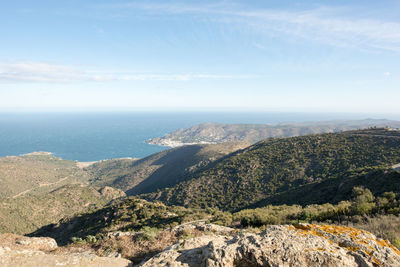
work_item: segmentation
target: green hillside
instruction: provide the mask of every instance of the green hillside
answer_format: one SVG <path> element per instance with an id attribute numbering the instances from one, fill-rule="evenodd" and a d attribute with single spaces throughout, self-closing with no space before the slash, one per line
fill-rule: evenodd
<path id="1" fill-rule="evenodd" d="M 210 212 L 200 209 L 190 209 L 182 207 L 167 206 L 159 202 L 150 202 L 132 197 L 128 197 L 123 199 L 118 200 L 103 208 L 86 213 L 81 213 L 72 218 L 65 218 L 58 223 L 46 226 L 30 234 L 32 236 L 49 236 L 55 238 L 57 242 L 63 244 L 71 242 L 73 237 L 84 238 L 90 235 L 101 237 L 112 231 L 141 231 L 148 228 L 162 229 L 174 226 L 186 222 L 201 219 L 212 218 Z"/>
<path id="2" fill-rule="evenodd" d="M 352 195 L 352 191 L 354 187 L 361 186 L 368 189 L 376 196 L 390 191 L 400 193 L 400 172 L 390 169 L 378 167 L 369 167 L 358 170 L 342 173 L 337 179 L 328 179 L 321 182 L 317 182 L 311 183 L 294 188 L 281 193 L 275 194 L 251 205 L 247 208 L 263 207 L 269 205 L 280 205 L 284 204 L 291 205 L 295 204 L 304 205 L 329 203 L 336 204 L 343 200 L 349 200 Z"/>
<path id="3" fill-rule="evenodd" d="M 243 142 L 228 142 L 228 143 L 213 145 L 193 145 L 170 149 L 151 155 L 143 159 L 138 160 L 126 159 L 117 159 L 101 161 L 85 168 L 89 176 L 94 177 L 92 184 L 103 186 L 108 185 L 126 191 L 129 195 L 133 195 L 150 192 L 170 186 L 182 181 L 189 175 L 195 171 L 200 169 L 212 162 L 234 151 L 247 147 L 250 144 Z"/>
<path id="4" fill-rule="evenodd" d="M 197 172 L 186 181 L 169 188 L 142 196 L 150 200 L 160 200 L 168 204 L 182 205 L 192 207 L 217 207 L 224 210 L 238 210 L 279 193 L 307 184 L 321 182 L 326 180 L 339 178 L 347 172 L 367 167 L 389 167 L 396 163 L 400 162 L 400 132 L 383 129 L 364 130 L 330 134 L 322 134 L 287 138 L 267 139 L 236 153 L 230 155 L 220 160 L 211 167 Z"/>
<path id="5" fill-rule="evenodd" d="M 25 195 L 36 195 L 45 192 L 49 192 L 54 189 L 64 185 L 76 182 L 87 183 L 89 178 L 85 172 L 78 168 L 76 162 L 60 159 L 46 152 L 38 152 L 29 154 L 21 156 L 12 156 L 0 158 L 0 198 L 13 197 L 17 197 Z"/>
<path id="6" fill-rule="evenodd" d="M 62 186 L 48 193 L 44 193 L 39 195 L 28 195 L 15 198 L 6 198 L 0 199 L 0 233 L 10 233 L 25 234 L 33 231 L 43 226 L 51 223 L 55 223 L 62 218 L 67 217 L 71 217 L 77 213 L 84 212 L 104 206 L 106 204 L 114 198 L 124 196 L 124 192 L 109 188 L 105 188 L 101 190 L 97 190 L 89 186 L 85 186 L 81 184 L 72 184 Z"/>
<path id="7" fill-rule="evenodd" d="M 391 240 L 396 246 L 400 247 L 399 217 L 400 213 L 400 195 L 392 192 L 385 192 L 374 197 L 368 189 L 362 187 L 354 187 L 351 191 L 350 200 L 342 201 L 337 204 L 325 203 L 320 205 L 314 204 L 305 206 L 295 205 L 269 205 L 263 208 L 251 209 L 246 209 L 233 213 L 220 211 L 216 209 L 210 209 L 187 208 L 176 206 L 167 206 L 160 202 L 150 202 L 132 197 L 116 200 L 105 207 L 64 219 L 58 223 L 45 226 L 29 235 L 34 236 L 49 236 L 55 238 L 60 245 L 70 244 L 91 246 L 100 253 L 103 251 L 114 252 L 126 251 L 126 256 L 134 258 L 132 254 L 135 250 L 128 250 L 133 246 L 137 247 L 145 245 L 149 241 L 154 244 L 158 242 L 165 242 L 165 232 L 171 233 L 171 228 L 187 222 L 201 221 L 239 228 L 251 227 L 250 230 L 255 231 L 254 227 L 263 227 L 270 224 L 295 224 L 301 222 L 317 222 L 341 224 L 347 225 L 352 224 L 375 233 L 380 236 Z M 189 238 L 195 232 L 185 231 L 175 231 L 179 239 Z M 110 237 L 116 237 L 116 242 L 110 242 Z M 131 241 L 125 243 L 123 235 Z M 139 255 L 142 260 L 145 255 Z"/>
<path id="8" fill-rule="evenodd" d="M 110 188 L 106 188 L 94 187 L 89 185 L 91 179 L 89 174 L 77 166 L 77 162 L 60 159 L 47 152 L 35 152 L 21 156 L 12 156 L 0 158 L 0 233 L 10 232 L 14 233 L 23 234 L 33 231 L 47 224 L 57 222 L 60 218 L 71 216 L 78 212 L 84 212 L 94 208 L 102 207 L 114 198 L 125 195 L 123 192 Z"/>

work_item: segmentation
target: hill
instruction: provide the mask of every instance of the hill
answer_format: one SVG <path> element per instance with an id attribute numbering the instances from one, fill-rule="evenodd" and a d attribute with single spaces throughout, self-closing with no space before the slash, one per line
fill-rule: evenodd
<path id="1" fill-rule="evenodd" d="M 171 206 L 167 206 L 159 202 L 150 202 L 132 197 L 116 200 L 105 207 L 62 220 L 58 223 L 46 226 L 30 234 L 30 236 L 49 236 L 56 239 L 58 244 L 65 245 L 69 248 L 86 249 L 93 248 L 98 256 L 109 256 L 118 253 L 136 263 L 147 259 L 175 243 L 181 247 L 190 243 L 197 237 L 213 235 L 217 233 L 221 234 L 227 238 L 231 236 L 242 237 L 252 233 L 267 229 L 297 229 L 301 232 L 301 236 L 307 236 L 306 231 L 318 237 L 325 236 L 319 234 L 317 229 L 311 230 L 315 225 L 298 224 L 302 222 L 315 221 L 322 223 L 347 225 L 356 223 L 357 227 L 373 232 L 381 238 L 390 239 L 393 245 L 400 247 L 399 219 L 400 209 L 400 195 L 387 192 L 375 198 L 369 190 L 355 187 L 353 191 L 353 195 L 351 201 L 344 201 L 336 205 L 325 203 L 321 205 L 311 205 L 303 207 L 296 205 L 289 206 L 285 205 L 243 210 L 235 213 L 223 212 L 213 209 L 197 209 Z M 334 226 L 320 226 L 332 234 L 340 236 L 349 232 L 342 227 Z M 266 226 L 272 224 L 294 224 L 294 226 Z M 384 241 L 385 246 L 397 251 L 389 242 Z M 209 224 L 210 223 L 234 227 L 235 229 Z M 347 243 L 343 247 L 355 252 Z M 291 246 L 292 239 L 286 241 L 286 245 Z M 355 229 L 350 231 L 364 232 Z M 353 239 L 359 235 L 351 235 Z"/>
<path id="2" fill-rule="evenodd" d="M 285 243 L 291 246 L 301 239 L 304 244 L 310 244 L 311 240 L 320 244 L 314 249 L 325 247 L 331 249 L 326 239 L 338 240 L 336 235 L 349 235 L 350 240 L 337 243 L 340 248 L 333 251 L 348 252 L 366 264 L 376 260 L 384 265 L 391 262 L 375 253 L 381 249 L 391 248 L 397 255 L 397 250 L 388 242 L 371 237 L 367 240 L 378 240 L 372 246 L 364 247 L 349 242 L 356 237 L 369 235 L 363 231 L 337 226 L 310 225 L 297 223 L 314 221 L 332 224 L 354 224 L 392 241 L 395 246 L 400 247 L 399 219 L 400 209 L 400 173 L 393 169 L 400 161 L 400 132 L 382 128 L 284 138 L 268 139 L 230 154 L 225 145 L 196 145 L 177 148 L 153 155 L 137 165 L 141 160 L 115 160 L 100 162 L 86 168 L 89 177 L 97 171 L 101 175 L 91 180 L 92 186 L 118 181 L 119 172 L 127 173 L 125 177 L 129 183 L 131 167 L 136 165 L 137 171 L 155 166 L 164 170 L 156 175 L 155 183 L 170 182 L 171 188 L 148 188 L 154 192 L 139 196 L 152 200 L 161 200 L 165 203 L 140 199 L 134 197 L 120 198 L 98 208 L 94 207 L 45 226 L 29 234 L 31 236 L 49 236 L 55 238 L 59 244 L 66 245 L 65 249 L 92 249 L 99 256 L 121 255 L 135 263 L 148 260 L 148 266 L 157 266 L 163 258 L 165 263 L 178 259 L 169 257 L 173 254 L 181 260 L 193 259 L 200 255 L 208 260 L 200 248 L 228 249 L 231 245 L 236 248 L 249 240 L 265 239 L 266 234 L 249 233 L 267 228 L 270 234 L 279 229 L 279 238 L 293 230 Z M 162 177 L 175 169 L 180 168 L 174 175 L 181 175 L 176 185 L 173 174 L 164 181 Z M 234 264 L 248 264 L 253 257 L 246 256 Z M 143 180 L 127 190 L 133 190 L 152 176 L 144 175 Z M 162 252 L 161 257 L 149 258 L 175 243 L 172 249 Z M 266 226 L 271 224 L 295 224 L 295 226 Z M 197 165 L 203 152 L 205 163 Z M 224 232 L 216 240 L 209 237 Z M 216 153 L 217 147 L 224 148 L 223 152 Z M 214 225 L 208 223 L 234 227 L 235 229 Z M 22 196 L 11 200 L 23 200 Z M 215 152 L 216 158 L 210 156 Z M 177 204 L 186 206 L 171 206 Z"/>
<path id="3" fill-rule="evenodd" d="M 112 188 L 106 188 L 94 187 L 90 185 L 90 175 L 77 166 L 77 162 L 60 159 L 47 152 L 35 152 L 25 155 L 0 158 L 0 233 L 10 232 L 14 233 L 23 234 L 30 232 L 50 223 L 54 223 L 66 216 L 73 216 L 75 213 L 88 211 L 94 208 L 98 208 L 103 206 L 113 199 L 125 195 L 122 191 L 119 191 Z"/>
<path id="4" fill-rule="evenodd" d="M 117 159 L 101 161 L 91 165 L 84 169 L 90 177 L 93 177 L 92 185 L 103 186 L 108 185 L 122 190 L 126 192 L 130 195 L 152 192 L 167 187 L 172 186 L 182 181 L 188 176 L 195 171 L 203 168 L 212 162 L 234 151 L 247 147 L 250 143 L 242 142 L 228 142 L 228 143 L 213 145 L 199 145 L 185 146 L 171 149 L 160 152 L 139 160 L 129 159 Z"/>
<path id="5" fill-rule="evenodd" d="M 364 119 L 366 120 L 330 121 L 308 122 L 285 123 L 275 124 L 231 124 L 209 123 L 196 125 L 187 129 L 180 129 L 164 136 L 147 140 L 146 143 L 172 147 L 190 144 L 207 144 L 220 143 L 230 141 L 246 141 L 252 143 L 268 138 L 287 137 L 297 136 L 321 133 L 329 133 L 352 130 L 362 129 L 374 127 L 385 127 L 400 128 L 400 122 L 382 119 Z"/>
<path id="6" fill-rule="evenodd" d="M 124 232 L 129 231 L 140 231 L 149 227 L 157 229 L 161 229 L 175 226 L 182 223 L 195 220 L 210 218 L 211 214 L 208 211 L 200 209 L 190 209 L 182 207 L 167 206 L 159 202 L 150 202 L 132 197 L 127 197 L 113 202 L 105 207 L 88 212 L 82 212 L 71 218 L 65 218 L 57 223 L 46 226 L 30 234 L 32 236 L 49 236 L 56 239 L 59 244 L 71 243 L 73 237 L 85 239 L 89 235 L 97 236 L 98 239 L 105 236 L 110 232 L 120 231 Z"/>
<path id="7" fill-rule="evenodd" d="M 14 197 L 14 198 L 25 195 L 35 195 L 50 191 L 63 185 L 79 182 L 80 183 L 88 183 L 89 178 L 85 172 L 78 168 L 76 162 L 60 159 L 47 152 L 36 152 L 20 156 L 9 156 L 0 158 L 0 198 Z"/>
<path id="8" fill-rule="evenodd" d="M 92 187 L 79 184 L 72 184 L 62 186 L 50 192 L 37 195 L 28 195 L 15 198 L 6 198 L 0 199 L 0 233 L 10 233 L 25 234 L 36 230 L 45 225 L 58 222 L 62 218 L 74 216 L 77 213 L 85 212 L 102 207 L 113 199 L 124 196 L 124 192 L 109 188 L 105 188 L 97 190 Z"/>
<path id="9" fill-rule="evenodd" d="M 217 207 L 224 210 L 238 210 L 279 193 L 287 191 L 306 184 L 315 183 L 338 178 L 348 172 L 362 168 L 383 166 L 388 168 L 400 161 L 400 132 L 384 129 L 370 129 L 363 130 L 285 138 L 268 139 L 232 154 L 219 160 L 208 168 L 198 171 L 184 181 L 170 188 L 142 196 L 150 200 L 160 200 L 168 204 L 181 205 L 192 207 Z"/>
<path id="10" fill-rule="evenodd" d="M 149 192 L 180 182 L 186 175 L 231 152 L 247 146 L 246 143 L 233 142 L 219 145 L 200 145 L 183 147 L 164 151 L 140 160 L 134 159 L 117 159 L 101 161 L 93 164 L 83 164 L 58 158 L 47 152 L 36 152 L 21 156 L 0 158 L 0 232 L 9 232 L 23 234 L 33 231 L 45 225 L 57 222 L 60 218 L 72 216 L 77 213 L 84 212 L 103 206 L 113 199 L 125 195 L 122 191 L 113 188 L 120 188 L 131 193 L 140 192 Z"/>
<path id="11" fill-rule="evenodd" d="M 252 208 L 263 207 L 269 205 L 280 205 L 284 204 L 291 205 L 295 204 L 302 205 L 318 204 L 329 203 L 336 204 L 343 200 L 351 199 L 353 187 L 362 187 L 368 189 L 376 196 L 383 194 L 385 192 L 400 192 L 400 173 L 397 171 L 380 167 L 367 167 L 358 170 L 345 172 L 335 179 L 329 179 L 319 182 L 315 182 L 299 186 L 283 192 L 275 194 L 251 205 L 247 208 Z"/>

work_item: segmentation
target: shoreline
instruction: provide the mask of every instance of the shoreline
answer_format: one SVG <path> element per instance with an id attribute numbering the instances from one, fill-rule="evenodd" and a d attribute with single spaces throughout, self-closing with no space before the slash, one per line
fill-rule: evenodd
<path id="1" fill-rule="evenodd" d="M 158 141 L 146 140 L 145 143 L 151 145 L 157 145 L 157 146 L 173 148 L 189 145 L 196 145 L 213 144 L 217 144 L 217 142 L 208 142 L 204 141 L 198 142 L 183 142 L 171 140 L 166 140 Z"/>
<path id="2" fill-rule="evenodd" d="M 66 159 L 56 156 L 53 152 L 39 151 L 35 151 L 31 152 L 17 155 L 10 155 L 0 156 L 0 159 L 4 158 L 5 159 L 9 159 L 22 157 L 29 156 L 51 156 L 59 160 L 63 160 L 67 161 L 74 162 L 76 163 L 77 167 L 82 169 L 89 166 L 99 162 L 111 160 L 132 160 L 134 161 L 139 160 L 142 158 L 127 157 L 115 158 L 103 159 L 95 161 L 83 161 Z"/>

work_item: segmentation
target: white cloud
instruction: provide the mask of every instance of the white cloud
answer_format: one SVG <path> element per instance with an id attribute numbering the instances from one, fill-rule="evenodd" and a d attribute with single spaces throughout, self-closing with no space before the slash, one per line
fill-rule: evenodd
<path id="1" fill-rule="evenodd" d="M 85 78 L 85 74 L 77 69 L 68 66 L 38 62 L 18 62 L 16 63 L 0 63 L 0 81 L 5 82 L 13 82 L 17 81 L 22 82 L 26 81 L 31 82 L 68 82 L 77 80 L 81 80 Z"/>
<path id="2" fill-rule="evenodd" d="M 384 75 L 385 76 L 387 77 L 391 76 L 391 73 L 389 72 L 385 72 Z"/>
<path id="3" fill-rule="evenodd" d="M 56 83 L 63 83 L 89 81 L 96 82 L 130 81 L 145 81 L 149 80 L 158 81 L 183 81 L 198 80 L 241 79 L 249 79 L 259 77 L 254 75 L 229 75 L 207 74 L 198 74 L 194 73 L 184 74 L 143 74 L 127 71 L 116 72 L 83 70 L 68 66 L 39 62 L 19 62 L 15 63 L 0 63 L 0 82 L 6 82 L 10 83 L 19 82 L 33 82 Z"/>
<path id="4" fill-rule="evenodd" d="M 164 14 L 178 15 L 189 14 L 203 15 L 208 17 L 213 16 L 212 21 L 217 21 L 220 23 L 236 23 L 241 26 L 245 25 L 263 34 L 270 34 L 283 33 L 293 37 L 296 37 L 336 46 L 350 46 L 362 49 L 387 50 L 400 52 L 400 23 L 375 19 L 365 19 L 355 16 L 343 16 L 343 9 L 323 8 L 319 8 L 302 11 L 267 9 L 254 9 L 244 6 L 222 3 L 189 5 L 185 4 L 172 4 L 154 3 L 150 4 L 142 3 L 129 3 L 113 5 L 107 5 L 107 10 L 118 10 L 141 9 L 151 15 Z M 352 11 L 355 14 L 357 10 Z"/>
<path id="5" fill-rule="evenodd" d="M 251 25 L 260 29 L 264 28 L 269 31 L 275 31 L 283 32 L 287 34 L 309 39 L 332 45 L 361 47 L 387 50 L 400 51 L 400 23 L 387 22 L 369 19 L 362 19 L 338 18 L 331 14 L 330 15 L 324 10 L 317 9 L 306 12 L 292 12 L 260 11 L 246 11 L 235 13 L 235 15 L 251 19 Z"/>

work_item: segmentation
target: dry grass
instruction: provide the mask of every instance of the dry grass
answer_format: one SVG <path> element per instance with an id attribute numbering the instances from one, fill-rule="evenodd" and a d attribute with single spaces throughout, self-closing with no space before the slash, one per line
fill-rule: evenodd
<path id="1" fill-rule="evenodd" d="M 113 237 L 100 242 L 100 243 L 95 245 L 96 253 L 100 256 L 107 256 L 113 253 L 120 253 L 122 257 L 131 260 L 134 264 L 138 264 L 143 260 L 151 257 L 178 241 L 178 237 L 175 233 L 167 231 L 161 232 L 155 237 L 150 240 L 142 239 L 140 234 L 129 236 Z"/>
<path id="2" fill-rule="evenodd" d="M 347 222 L 343 223 L 348 226 L 368 231 L 374 234 L 380 238 L 389 240 L 393 245 L 400 249 L 400 217 L 393 215 L 382 215 L 374 217 L 361 217 L 359 216 L 352 219 L 352 221 Z"/>
<path id="3" fill-rule="evenodd" d="M 119 236 L 114 236 L 100 240 L 94 244 L 73 244 L 63 247 L 68 251 L 78 251 L 83 249 L 95 249 L 97 256 L 107 256 L 118 253 L 124 258 L 131 260 L 134 264 L 138 264 L 144 260 L 148 259 L 172 245 L 176 243 L 180 240 L 187 239 L 200 236 L 204 234 L 204 232 L 194 229 L 186 229 L 180 232 L 168 230 L 159 231 L 154 234 L 147 232 L 142 232 L 132 233 L 131 235 Z M 150 232 L 155 229 L 151 229 Z"/>

